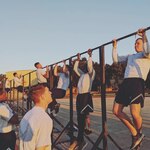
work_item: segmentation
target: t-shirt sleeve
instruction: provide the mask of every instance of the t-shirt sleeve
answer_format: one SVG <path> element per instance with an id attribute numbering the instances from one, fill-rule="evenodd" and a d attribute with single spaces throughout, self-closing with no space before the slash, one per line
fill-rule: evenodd
<path id="1" fill-rule="evenodd" d="M 0 108 L 0 115 L 4 120 L 9 121 L 10 119 L 13 115 L 13 114 L 12 110 L 8 107 L 4 105 L 1 105 Z"/>

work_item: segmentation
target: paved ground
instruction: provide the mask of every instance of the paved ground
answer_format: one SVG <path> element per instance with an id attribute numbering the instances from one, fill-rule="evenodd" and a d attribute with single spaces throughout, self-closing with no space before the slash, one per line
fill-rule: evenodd
<path id="1" fill-rule="evenodd" d="M 129 132 L 125 126 L 113 115 L 111 109 L 112 111 L 113 99 L 115 99 L 111 96 L 112 97 L 106 97 L 107 109 L 107 124 L 108 132 L 111 136 L 118 144 L 123 150 L 128 150 L 131 144 L 131 136 Z M 93 131 L 93 133 L 88 137 L 94 142 L 94 144 L 97 139 L 101 133 L 102 129 L 102 122 L 101 105 L 101 101 L 99 97 L 93 99 L 95 112 L 90 115 L 91 117 L 91 127 Z M 144 139 L 141 147 L 140 150 L 149 150 L 150 148 L 150 97 L 146 97 L 145 102 L 145 106 L 142 110 L 143 122 L 143 132 L 145 135 L 145 139 Z M 68 122 L 69 116 L 69 106 L 68 99 L 64 99 L 60 100 L 57 100 L 61 103 L 61 107 L 60 111 L 56 117 L 64 126 L 66 126 Z M 66 131 L 62 136 L 54 150 L 58 149 L 61 150 L 67 150 L 69 146 L 69 142 L 66 142 L 66 140 L 69 140 L 69 136 L 68 138 Z M 58 135 L 60 135 L 59 131 L 62 131 L 62 127 L 61 127 L 55 122 L 54 121 L 54 125 L 56 128 L 54 134 L 54 138 L 55 140 Z M 118 149 L 108 137 L 108 150 L 116 150 Z M 90 150 L 93 146 L 90 141 L 86 139 L 88 138 L 85 138 L 88 145 L 85 150 Z M 76 122 L 76 118 L 75 101 L 75 97 L 74 99 L 74 122 Z M 129 113 L 129 109 L 125 107 L 125 111 L 130 115 Z M 102 143 L 102 141 L 99 145 L 100 148 L 103 148 Z M 76 132 L 74 134 L 76 137 Z"/>

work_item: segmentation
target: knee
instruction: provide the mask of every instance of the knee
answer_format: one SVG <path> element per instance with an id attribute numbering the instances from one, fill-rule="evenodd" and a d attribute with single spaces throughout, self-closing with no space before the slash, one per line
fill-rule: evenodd
<path id="1" fill-rule="evenodd" d="M 141 118 L 141 116 L 138 112 L 134 111 L 132 111 L 131 114 L 134 119 L 136 119 L 136 120 Z"/>
<path id="2" fill-rule="evenodd" d="M 114 107 L 112 111 L 115 116 L 119 117 L 120 113 L 120 112 L 116 109 Z"/>

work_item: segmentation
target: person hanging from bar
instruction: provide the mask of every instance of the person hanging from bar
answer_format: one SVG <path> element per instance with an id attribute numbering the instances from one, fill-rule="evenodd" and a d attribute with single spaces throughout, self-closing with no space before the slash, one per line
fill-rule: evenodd
<path id="1" fill-rule="evenodd" d="M 56 114 L 57 113 L 58 113 L 60 105 L 61 104 L 57 103 L 56 99 L 60 99 L 64 97 L 65 97 L 66 93 L 67 88 L 68 89 L 70 81 L 69 83 L 69 66 L 65 64 L 67 63 L 64 61 L 62 62 L 64 63 L 62 71 L 58 72 L 58 65 L 56 64 L 54 68 L 54 75 L 57 77 L 59 77 L 58 84 L 57 82 L 57 87 L 52 89 L 52 91 L 51 89 L 53 101 L 49 104 L 48 108 L 50 108 L 50 112 L 48 113 L 51 113 L 54 109 Z"/>
<path id="2" fill-rule="evenodd" d="M 6 101 L 7 101 L 7 93 L 1 90 L 0 93 L 0 150 L 15 150 L 16 140 L 16 135 L 14 125 L 15 125 L 19 124 L 18 115 L 15 113 L 13 111 L 9 106 Z"/>
<path id="3" fill-rule="evenodd" d="M 40 62 L 36 62 L 34 65 L 37 70 L 36 69 L 36 74 L 38 82 L 38 84 L 41 84 L 45 86 L 49 87 L 47 81 L 47 80 L 49 77 L 49 68 L 50 67 L 46 66 L 46 72 L 43 68 L 43 67 Z"/>
<path id="4" fill-rule="evenodd" d="M 17 72 L 15 72 L 13 73 L 14 79 L 13 78 L 14 82 L 14 83 L 17 90 L 18 91 L 22 93 L 23 93 L 23 79 L 22 75 L 19 76 Z"/>
<path id="5" fill-rule="evenodd" d="M 5 90 L 8 94 L 11 90 L 10 87 L 10 80 L 7 78 L 5 78 Z"/>
<path id="6" fill-rule="evenodd" d="M 80 61 L 80 54 L 77 55 L 77 59 L 75 62 L 74 66 L 74 70 L 79 77 L 78 86 L 77 84 L 78 89 L 78 93 L 76 101 L 77 116 L 78 126 L 78 133 L 77 140 L 76 140 L 70 145 L 69 150 L 73 150 L 77 148 L 79 150 L 86 147 L 87 143 L 84 140 L 84 132 L 86 116 L 90 113 L 88 112 L 93 112 L 93 106 L 92 97 L 90 93 L 91 92 L 92 84 L 93 81 L 95 77 L 95 71 L 93 68 L 92 54 L 92 50 L 90 49 L 86 52 L 88 52 L 89 57 L 88 61 L 84 60 L 85 61 Z"/>
<path id="7" fill-rule="evenodd" d="M 140 37 L 135 42 L 135 49 L 136 53 L 131 55 L 125 56 L 118 56 L 117 51 L 117 41 L 113 39 L 113 46 L 112 55 L 113 61 L 114 63 L 123 62 L 127 62 L 127 66 L 126 67 L 124 76 L 124 80 L 119 89 L 116 95 L 115 100 L 113 107 L 113 112 L 124 124 L 129 130 L 131 132 L 132 138 L 132 143 L 130 147 L 131 150 L 139 146 L 142 141 L 144 137 L 144 135 L 142 132 L 142 124 L 141 109 L 144 105 L 144 80 L 146 80 L 148 73 L 150 69 L 150 49 L 146 34 L 144 29 L 140 29 L 136 32 Z M 131 120 L 123 110 L 123 108 L 129 105 L 130 107 L 130 111 L 133 119 L 133 123 Z"/>
<path id="8" fill-rule="evenodd" d="M 47 81 L 49 77 L 49 68 L 50 67 L 46 66 L 46 70 L 44 70 L 42 64 L 39 62 L 37 62 L 33 65 L 37 68 L 36 72 L 37 80 L 38 80 L 38 84 L 42 85 L 49 88 L 49 85 Z M 59 108 L 58 109 L 57 104 L 55 108 L 55 106 L 56 102 L 55 104 L 55 99 L 53 103 L 53 100 L 51 103 L 55 105 L 53 106 L 52 104 L 53 108 L 52 106 L 51 110 L 56 109 L 55 111 L 57 112 Z"/>

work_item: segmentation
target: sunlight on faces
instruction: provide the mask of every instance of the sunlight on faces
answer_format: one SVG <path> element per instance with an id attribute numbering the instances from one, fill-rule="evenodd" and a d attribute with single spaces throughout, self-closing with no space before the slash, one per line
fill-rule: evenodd
<path id="1" fill-rule="evenodd" d="M 38 62 L 37 62 L 33 65 L 38 69 L 42 68 L 41 69 L 43 68 L 41 64 Z"/>
<path id="2" fill-rule="evenodd" d="M 42 65 L 39 63 L 37 66 L 37 68 L 42 68 Z"/>
<path id="3" fill-rule="evenodd" d="M 143 40 L 140 38 L 136 40 L 135 43 L 135 49 L 137 53 L 138 53 L 143 51 Z"/>
<path id="4" fill-rule="evenodd" d="M 46 102 L 49 103 L 52 101 L 51 94 L 51 93 L 48 88 L 43 86 L 44 85 L 38 85 L 34 87 L 33 87 L 30 92 L 29 95 L 31 99 L 32 99 L 35 104 L 40 102 L 41 100 Z"/>
<path id="5" fill-rule="evenodd" d="M 48 105 L 52 100 L 51 93 L 47 87 L 45 87 L 45 90 L 42 96 L 43 98 L 43 100 L 44 98 L 46 102 L 47 100 Z"/>

